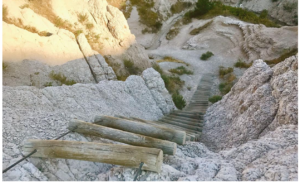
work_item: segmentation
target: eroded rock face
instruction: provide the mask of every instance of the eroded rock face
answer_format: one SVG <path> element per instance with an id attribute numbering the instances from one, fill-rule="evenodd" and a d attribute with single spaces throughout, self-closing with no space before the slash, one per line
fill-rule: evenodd
<path id="1" fill-rule="evenodd" d="M 3 168 L 7 167 L 21 158 L 21 147 L 24 141 L 28 139 L 51 139 L 56 137 L 67 131 L 68 121 L 74 118 L 80 119 L 91 123 L 96 115 L 106 115 L 111 116 L 118 115 L 122 115 L 126 117 L 137 117 L 149 120 L 156 120 L 163 116 L 165 110 L 170 111 L 173 103 L 161 104 L 162 99 L 166 102 L 169 98 L 161 87 L 163 82 L 161 78 L 154 78 L 149 85 L 149 79 L 138 76 L 129 76 L 125 82 L 117 81 L 102 81 L 97 84 L 76 84 L 72 86 L 50 87 L 39 89 L 35 87 L 23 86 L 15 87 L 3 86 Z M 100 163 L 96 163 L 84 161 L 59 159 L 48 159 L 30 158 L 29 162 L 25 161 L 3 175 L 3 180 L 102 180 L 98 175 L 106 172 L 113 167 L 112 165 Z M 78 141 L 90 141 L 106 143 L 114 142 L 97 137 L 92 138 L 76 133 L 71 133 L 64 137 L 63 140 Z M 145 74 L 156 75 L 154 70 L 145 70 Z"/>
<path id="2" fill-rule="evenodd" d="M 292 50 L 297 48 L 298 27 L 294 26 L 292 27 L 270 28 L 260 24 L 252 24 L 226 17 L 219 16 L 204 22 L 200 21 L 189 28 L 189 31 L 202 26 L 211 21 L 213 22 L 198 34 L 186 41 L 182 48 L 192 50 L 199 50 L 208 49 L 216 53 L 220 52 L 223 54 L 233 53 L 242 58 L 246 52 L 248 63 L 257 59 L 270 60 L 277 58 L 288 50 Z"/>
<path id="3" fill-rule="evenodd" d="M 17 27 L 15 25 L 3 23 L 3 28 L 4 35 L 3 43 L 4 47 L 3 54 L 4 61 L 21 61 L 24 59 L 32 59 L 53 65 L 61 65 L 68 61 L 81 58 L 83 57 L 76 42 L 75 35 L 71 33 L 71 29 L 75 32 L 80 30 L 95 43 L 102 47 L 100 54 L 122 54 L 131 44 L 135 43 L 135 36 L 130 31 L 129 27 L 125 18 L 121 11 L 114 7 L 107 4 L 106 0 L 81 1 L 77 0 L 72 2 L 51 0 L 47 2 L 53 12 L 49 13 L 61 18 L 66 26 L 68 23 L 69 28 L 61 29 L 55 26 L 50 17 L 36 13 L 28 7 L 21 9 L 20 6 L 21 2 L 9 1 L 2 2 L 8 8 L 8 18 L 22 25 L 32 27 L 40 32 L 44 31 L 50 33 L 50 36 L 43 37 L 39 35 Z M 45 3 L 40 2 L 40 9 L 45 8 L 50 12 L 49 7 L 45 7 Z M 86 15 L 85 20 L 79 20 L 79 15 Z M 93 28 L 87 28 L 88 23 Z M 23 3 L 26 4 L 25 0 Z M 96 40 L 97 35 L 99 36 Z"/>
<path id="4" fill-rule="evenodd" d="M 207 111 L 205 118 L 206 121 L 204 127 L 201 141 L 207 145 L 210 149 L 218 151 L 223 149 L 241 145 L 252 139 L 256 139 L 264 135 L 267 131 L 274 130 L 279 126 L 289 124 L 297 125 L 298 110 L 297 99 L 298 101 L 297 92 L 297 72 L 298 56 L 292 56 L 271 69 L 268 65 L 261 60 L 255 61 L 252 67 L 245 71 L 244 75 L 239 80 L 232 88 L 230 92 L 224 96 L 222 100 L 211 106 Z"/>

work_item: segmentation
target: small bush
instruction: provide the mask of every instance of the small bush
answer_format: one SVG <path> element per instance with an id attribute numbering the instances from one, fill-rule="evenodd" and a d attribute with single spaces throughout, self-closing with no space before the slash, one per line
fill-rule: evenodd
<path id="1" fill-rule="evenodd" d="M 265 8 L 260 14 L 259 18 L 263 19 L 267 18 L 268 14 L 268 12 Z"/>
<path id="2" fill-rule="evenodd" d="M 211 97 L 210 96 L 209 100 L 211 103 L 215 103 L 222 99 L 222 96 L 219 95 L 215 95 Z"/>
<path id="3" fill-rule="evenodd" d="M 297 9 L 297 3 L 295 2 L 296 3 L 291 3 L 287 2 L 283 5 L 283 9 L 288 12 L 290 12 L 294 10 L 295 9 Z"/>
<path id="4" fill-rule="evenodd" d="M 248 64 L 247 63 L 242 61 L 242 60 L 239 59 L 234 65 L 234 67 L 243 68 L 248 68 L 252 66 L 252 63 Z"/>
<path id="5" fill-rule="evenodd" d="M 186 102 L 183 97 L 183 96 L 178 93 L 174 93 L 172 96 L 173 101 L 176 107 L 181 110 L 186 106 Z"/>
<path id="6" fill-rule="evenodd" d="M 123 62 L 126 69 L 129 73 L 131 75 L 135 75 L 139 74 L 140 71 L 139 68 L 135 67 L 133 62 L 129 60 L 124 60 Z"/>
<path id="7" fill-rule="evenodd" d="M 199 58 L 202 60 L 206 60 L 210 58 L 210 57 L 214 55 L 212 52 L 208 51 L 206 53 L 202 54 L 203 55 Z"/>
<path id="8" fill-rule="evenodd" d="M 42 86 L 47 87 L 54 86 L 52 84 L 54 83 L 51 82 L 47 82 Z"/>
<path id="9" fill-rule="evenodd" d="M 179 31 L 179 28 L 172 28 L 172 30 L 171 28 L 167 34 L 166 33 L 166 38 L 167 40 L 171 40 L 178 35 Z"/>
<path id="10" fill-rule="evenodd" d="M 233 71 L 233 67 L 232 69 L 231 67 L 225 68 L 221 66 L 219 69 L 219 77 L 222 78 L 227 74 L 234 72 Z"/>
<path id="11" fill-rule="evenodd" d="M 60 73 L 56 74 L 53 70 L 52 72 L 50 72 L 49 76 L 50 78 L 59 82 L 60 82 L 61 85 L 73 85 L 77 83 L 73 80 L 68 80 L 64 74 Z"/>
<path id="12" fill-rule="evenodd" d="M 233 85 L 233 83 L 231 82 L 223 82 L 225 83 L 220 83 L 219 85 L 219 89 L 222 94 L 224 95 L 228 93 L 228 91 L 229 93 Z"/>
<path id="13" fill-rule="evenodd" d="M 86 26 L 87 29 L 92 30 L 90 29 L 94 28 L 94 24 L 90 23 L 87 23 Z"/>
<path id="14" fill-rule="evenodd" d="M 197 35 L 198 34 L 203 30 L 212 24 L 213 21 L 210 21 L 206 23 L 202 26 L 194 29 L 190 32 L 190 35 Z"/>
<path id="15" fill-rule="evenodd" d="M 77 15 L 78 17 L 78 21 L 81 23 L 83 23 L 88 19 L 88 15 L 86 14 L 79 14 Z"/>
<path id="16" fill-rule="evenodd" d="M 193 72 L 189 70 L 188 70 L 183 66 L 179 66 L 181 67 L 178 67 L 174 69 L 170 69 L 169 72 L 181 75 L 186 74 L 190 75 L 194 73 Z"/>
<path id="17" fill-rule="evenodd" d="M 82 32 L 83 34 L 83 30 L 76 30 L 74 33 L 75 37 L 79 36 Z"/>

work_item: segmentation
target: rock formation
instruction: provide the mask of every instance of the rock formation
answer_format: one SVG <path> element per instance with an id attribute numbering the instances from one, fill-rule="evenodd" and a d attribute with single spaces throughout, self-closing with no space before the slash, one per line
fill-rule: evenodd
<path id="1" fill-rule="evenodd" d="M 273 131 L 278 127 L 284 125 L 297 125 L 298 109 L 297 101 L 298 87 L 297 81 L 298 61 L 298 56 L 293 56 L 271 68 L 261 60 L 255 61 L 252 67 L 248 69 L 235 85 L 234 85 L 229 93 L 224 96 L 222 100 L 211 106 L 207 111 L 205 117 L 206 122 L 204 126 L 201 141 L 210 149 L 217 151 L 232 147 L 236 147 L 247 142 L 247 141 L 257 139 L 265 134 L 269 131 Z"/>
<path id="2" fill-rule="evenodd" d="M 297 47 L 297 36 L 298 27 L 292 27 L 270 28 L 260 24 L 259 25 L 246 23 L 238 20 L 231 19 L 226 17 L 219 16 L 212 19 L 213 23 L 207 28 L 200 33 L 194 36 L 187 41 L 183 46 L 184 49 L 206 49 L 208 48 L 214 51 L 233 52 L 242 56 L 245 52 L 248 58 L 247 61 L 253 61 L 257 59 L 271 60 L 278 57 L 282 54 L 289 50 L 296 49 Z M 203 22 L 199 22 L 198 25 L 191 27 L 190 31 L 194 28 L 200 27 L 210 21 L 210 20 Z M 218 39 L 218 43 L 214 42 Z M 239 49 L 242 48 L 242 50 L 238 51 Z"/>
<path id="3" fill-rule="evenodd" d="M 21 158 L 21 144 L 27 139 L 50 139 L 58 136 L 67 130 L 68 121 L 75 118 L 90 122 L 94 119 L 95 115 L 103 114 L 112 116 L 116 115 L 122 115 L 126 117 L 137 117 L 149 120 L 156 120 L 168 113 L 175 108 L 173 102 L 163 84 L 163 80 L 159 77 L 159 73 L 152 69 L 148 69 L 143 72 L 143 77 L 137 76 L 129 76 L 125 82 L 117 81 L 102 81 L 97 84 L 76 84 L 72 86 L 48 87 L 41 89 L 34 87 L 23 86 L 15 87 L 3 86 L 3 93 L 3 166 L 4 168 Z M 42 159 L 30 158 L 29 162 L 25 161 L 3 175 L 3 180 L 10 180 L 98 180 L 97 175 L 105 172 L 110 169 L 113 165 L 82 161 L 58 159 Z M 111 143 L 112 141 L 107 140 L 96 137 L 92 138 L 83 136 L 77 133 L 72 133 L 63 138 L 67 140 L 90 141 L 100 141 L 106 143 Z"/>

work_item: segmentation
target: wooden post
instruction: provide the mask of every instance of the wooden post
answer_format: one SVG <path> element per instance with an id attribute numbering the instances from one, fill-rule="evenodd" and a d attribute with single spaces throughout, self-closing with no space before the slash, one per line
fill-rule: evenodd
<path id="1" fill-rule="evenodd" d="M 158 138 L 164 140 L 168 140 L 176 143 L 181 145 L 185 144 L 186 137 L 186 133 L 183 131 L 181 131 L 170 129 L 165 128 L 158 126 L 151 125 L 135 121 L 118 118 L 107 116 L 96 116 L 94 120 L 94 123 L 100 125 L 109 127 L 121 130 L 139 134 L 152 137 L 154 138 Z"/>
<path id="2" fill-rule="evenodd" d="M 97 136 L 108 139 L 136 146 L 140 146 L 152 148 L 156 148 L 160 149 L 165 153 L 163 154 L 175 155 L 176 151 L 177 145 L 176 143 L 164 140 L 162 140 L 141 135 L 123 131 L 94 124 L 78 120 L 74 120 L 69 122 L 69 126 L 68 129 L 79 133 L 90 135 Z"/>
<path id="3" fill-rule="evenodd" d="M 98 143 L 90 142 L 66 141 L 50 140 L 28 140 L 23 147 L 24 153 L 28 154 L 35 149 L 37 149 L 36 153 L 31 156 L 35 157 L 52 158 L 57 158 L 72 159 L 106 163 L 125 166 L 134 168 L 138 168 L 140 163 L 143 162 L 145 163 L 142 169 L 156 172 L 160 173 L 163 160 L 163 154 L 162 150 L 154 148 L 139 147 L 127 145 L 107 144 Z"/>

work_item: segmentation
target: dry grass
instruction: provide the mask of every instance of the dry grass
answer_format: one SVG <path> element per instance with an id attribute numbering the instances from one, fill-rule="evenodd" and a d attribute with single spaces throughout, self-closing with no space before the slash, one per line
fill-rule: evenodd
<path id="1" fill-rule="evenodd" d="M 172 62 L 186 64 L 184 65 L 189 66 L 189 64 L 181 60 L 176 59 L 172 57 L 167 56 L 165 57 L 161 60 L 157 60 L 156 62 L 158 63 L 163 62 Z"/>
<path id="2" fill-rule="evenodd" d="M 203 30 L 212 24 L 213 21 L 212 20 L 208 22 L 204 24 L 204 25 L 194 29 L 190 32 L 190 35 L 197 35 L 198 34 Z"/>
<path id="3" fill-rule="evenodd" d="M 90 30 L 94 28 L 94 24 L 91 23 L 87 23 L 86 26 L 87 29 Z"/>
<path id="4" fill-rule="evenodd" d="M 88 15 L 86 14 L 79 14 L 77 15 L 78 17 L 78 21 L 81 23 L 83 23 L 88 19 Z"/>

